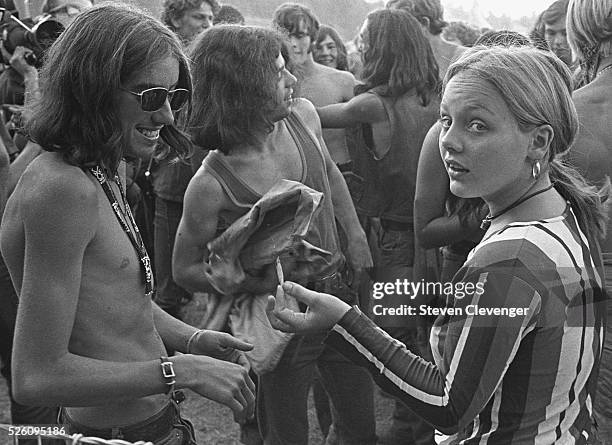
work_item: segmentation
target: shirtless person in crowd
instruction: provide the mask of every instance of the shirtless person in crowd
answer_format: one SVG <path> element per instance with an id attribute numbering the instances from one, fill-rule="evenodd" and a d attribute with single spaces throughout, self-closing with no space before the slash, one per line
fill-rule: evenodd
<path id="1" fill-rule="evenodd" d="M 567 35 L 569 43 L 580 64 L 586 85 L 574 92 L 573 97 L 580 124 L 578 135 L 569 159 L 590 182 L 602 186 L 612 178 L 612 134 L 610 130 L 612 119 L 612 31 L 612 0 L 571 0 L 567 11 Z M 597 392 L 593 409 L 598 428 L 600 444 L 612 444 L 612 303 L 608 302 L 607 325 L 599 373 Z M 608 222 L 606 238 L 600 242 L 604 263 L 605 283 L 608 296 L 612 295 L 612 218 Z"/>
<path id="2" fill-rule="evenodd" d="M 61 420 L 68 432 L 122 440 L 193 444 L 193 427 L 178 414 L 178 390 L 186 388 L 231 407 L 238 422 L 252 416 L 254 405 L 253 383 L 249 378 L 244 354 L 234 348 L 248 350 L 252 346 L 223 333 L 198 330 L 168 315 L 150 300 L 155 288 L 150 262 L 125 198 L 125 165 L 121 159 L 150 157 L 161 137 L 180 155 L 190 150 L 189 140 L 174 125 L 173 110 L 178 110 L 189 100 L 191 85 L 188 62 L 175 35 L 155 19 L 128 7 L 104 5 L 82 13 L 54 44 L 41 74 L 42 92 L 30 122 L 30 136 L 46 150 L 26 170 L 6 206 L 1 232 L 1 249 L 20 299 L 18 311 L 13 357 L 13 393 L 19 403 L 62 407 Z M 184 354 L 167 359 L 163 343 Z M 100 39 L 99 30 L 104 28 L 106 38 Z"/>
<path id="3" fill-rule="evenodd" d="M 346 102 L 353 97 L 353 91 L 356 81 L 353 75 L 347 71 L 341 71 L 316 63 L 313 58 L 313 47 L 319 27 L 319 22 L 310 9 L 302 5 L 294 3 L 286 3 L 277 8 L 274 14 L 274 25 L 289 33 L 290 47 L 290 60 L 288 64 L 291 71 L 297 78 L 295 89 L 295 97 L 302 97 L 307 99 L 317 107 L 325 106 L 334 103 Z M 323 129 L 323 137 L 333 161 L 337 164 L 342 172 L 350 165 L 350 158 L 344 129 Z"/>

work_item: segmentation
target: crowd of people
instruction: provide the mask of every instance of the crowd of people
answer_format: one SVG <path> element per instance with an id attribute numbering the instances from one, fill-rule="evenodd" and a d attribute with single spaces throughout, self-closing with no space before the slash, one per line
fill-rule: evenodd
<path id="1" fill-rule="evenodd" d="M 8 46 L 6 25 L 1 52 L 7 67 L 0 77 L 0 97 L 4 110 L 0 127 L 0 359 L 10 391 L 12 424 L 61 426 L 66 433 L 160 445 L 193 445 L 198 436 L 180 408 L 186 389 L 231 408 L 245 445 L 309 444 L 307 402 L 311 390 L 325 444 L 434 445 L 444 432 L 444 444 L 612 444 L 612 263 L 612 222 L 609 217 L 612 132 L 612 0 L 556 0 L 543 11 L 529 36 L 508 30 L 491 30 L 451 41 L 440 0 L 392 0 L 366 16 L 354 40 L 346 41 L 305 4 L 285 3 L 276 8 L 268 27 L 248 26 L 240 10 L 213 0 L 165 0 L 161 19 L 122 3 L 46 0 L 35 23 L 56 20 L 64 31 L 47 47 Z M 376 431 L 375 384 L 395 400 L 389 430 Z M 194 327 L 183 320 L 195 295 L 206 303 L 206 314 Z M 11 1 L 2 6 L 18 15 Z"/>

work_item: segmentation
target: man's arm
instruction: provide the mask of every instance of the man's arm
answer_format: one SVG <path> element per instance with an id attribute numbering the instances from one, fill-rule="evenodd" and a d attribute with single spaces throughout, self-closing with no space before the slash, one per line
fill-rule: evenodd
<path id="1" fill-rule="evenodd" d="M 320 119 L 320 125 L 324 128 L 344 128 L 366 123 L 373 123 L 382 122 L 387 119 L 387 115 L 381 101 L 374 94 L 361 94 L 344 103 L 334 104 L 317 108 L 317 112 Z"/>
<path id="2" fill-rule="evenodd" d="M 335 216 L 345 232 L 348 239 L 348 260 L 355 271 L 360 271 L 366 268 L 370 268 L 373 264 L 366 236 L 360 224 L 347 186 L 343 176 L 332 159 L 322 137 L 322 131 L 319 119 L 312 104 L 306 101 L 302 101 L 300 105 L 300 109 L 310 129 L 313 130 L 320 144 L 325 161 L 331 192 L 331 198 L 333 205 Z"/>
<path id="3" fill-rule="evenodd" d="M 77 169 L 44 181 L 33 177 L 27 179 L 34 184 L 30 190 L 21 191 L 23 219 L 25 235 L 25 254 L 13 354 L 13 390 L 16 399 L 23 404 L 57 406 L 92 406 L 166 392 L 167 388 L 161 373 L 159 360 L 136 362 L 114 362 L 76 355 L 68 350 L 79 299 L 85 250 L 96 234 L 98 223 L 98 204 L 95 186 Z M 244 416 L 252 407 L 252 384 L 243 366 L 207 357 L 188 354 L 170 359 L 175 364 L 176 388 L 189 388 L 200 394 L 229 406 L 237 417 Z"/>
<path id="4" fill-rule="evenodd" d="M 219 292 L 210 283 L 208 275 L 209 268 L 207 263 L 209 252 L 207 245 L 215 237 L 220 213 L 225 197 L 225 193 L 218 181 L 204 169 L 200 169 L 192 179 L 185 194 L 183 206 L 183 214 L 178 229 L 173 252 L 173 275 L 176 282 L 183 287 L 194 292 Z M 224 287 L 224 294 L 232 294 L 246 292 L 253 294 L 268 292 L 274 289 L 276 284 L 273 274 L 267 274 L 264 279 L 247 276 Z M 274 272 L 271 266 L 268 271 Z"/>
<path id="5" fill-rule="evenodd" d="M 463 226 L 457 215 L 450 217 L 446 215 L 446 201 L 449 194 L 449 179 L 438 149 L 438 139 L 441 127 L 436 123 L 429 131 L 424 141 L 418 163 L 417 178 L 414 207 L 416 240 L 420 246 L 426 249 L 443 246 L 466 239 L 478 238 L 482 236 L 482 232 L 479 227 L 478 214 L 470 215 L 469 226 Z"/>
<path id="6" fill-rule="evenodd" d="M 205 274 L 205 265 L 209 253 L 207 245 L 214 237 L 216 233 L 224 193 L 219 182 L 204 170 L 200 168 L 189 184 L 184 197 L 182 217 L 178 228 L 174 246 L 172 263 L 173 277 L 177 284 L 193 292 L 215 292 Z"/>

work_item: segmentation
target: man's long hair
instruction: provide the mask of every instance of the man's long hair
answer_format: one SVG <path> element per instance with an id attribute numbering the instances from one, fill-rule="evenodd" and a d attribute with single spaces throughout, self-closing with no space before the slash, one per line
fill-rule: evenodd
<path id="1" fill-rule="evenodd" d="M 407 12 L 401 10 L 385 9 L 380 9 L 369 14 L 367 18 L 367 42 L 364 42 L 365 50 L 363 55 L 364 65 L 362 76 L 365 85 L 361 89 L 366 90 L 382 86 L 382 95 L 391 96 L 399 96 L 413 89 L 420 95 L 423 105 L 427 105 L 432 97 L 438 94 L 439 78 L 437 64 L 430 46 L 423 33 L 417 20 Z"/>
<path id="2" fill-rule="evenodd" d="M 112 171 L 116 169 L 129 141 L 123 141 L 122 123 L 118 117 L 116 94 L 130 77 L 151 64 L 171 55 L 179 62 L 179 77 L 177 88 L 192 89 L 188 63 L 177 37 L 157 20 L 131 7 L 115 5 L 103 5 L 89 10 L 81 14 L 63 33 L 50 50 L 41 73 L 41 99 L 34 105 L 29 127 L 30 137 L 46 150 L 62 153 L 68 163 L 82 167 L 101 164 Z M 161 137 L 178 156 L 186 155 L 191 149 L 190 139 L 173 125 L 165 125 L 161 131 Z"/>
<path id="3" fill-rule="evenodd" d="M 234 145 L 254 143 L 261 131 L 272 131 L 274 123 L 269 119 L 270 113 L 278 105 L 277 86 L 279 79 L 279 71 L 275 63 L 281 52 L 286 59 L 287 55 L 282 35 L 275 31 L 258 27 L 231 25 L 221 25 L 212 28 L 199 36 L 192 48 L 191 53 L 194 84 L 194 101 L 189 126 L 195 144 L 208 149 L 218 149 L 226 154 Z"/>

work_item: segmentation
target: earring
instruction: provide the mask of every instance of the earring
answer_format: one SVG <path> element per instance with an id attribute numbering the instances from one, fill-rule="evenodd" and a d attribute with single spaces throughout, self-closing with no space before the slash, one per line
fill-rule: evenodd
<path id="1" fill-rule="evenodd" d="M 535 179 L 533 180 L 537 180 L 541 172 L 541 166 L 539 160 L 536 160 L 532 166 L 532 177 Z"/>

